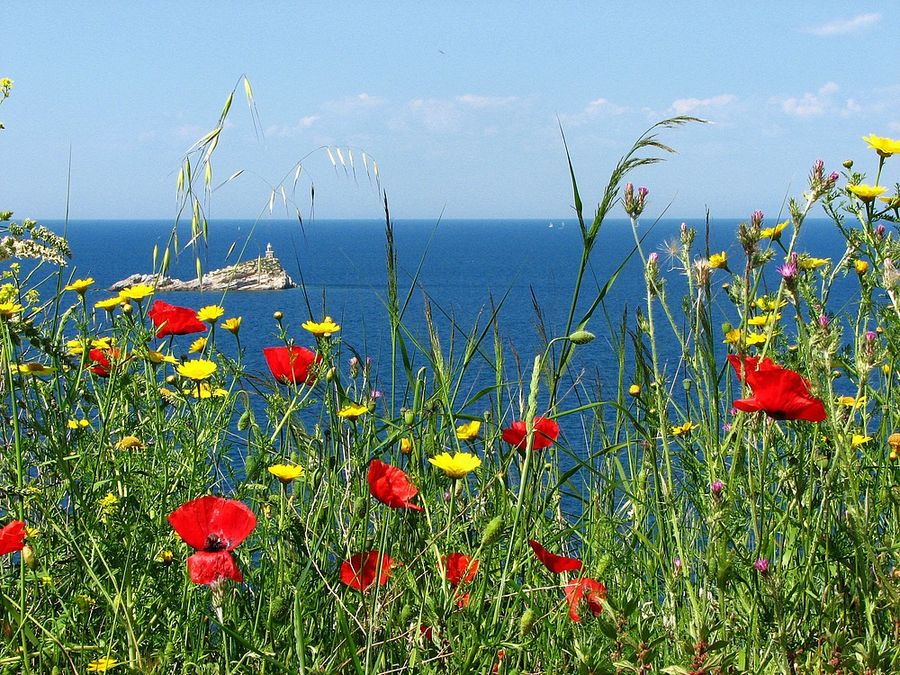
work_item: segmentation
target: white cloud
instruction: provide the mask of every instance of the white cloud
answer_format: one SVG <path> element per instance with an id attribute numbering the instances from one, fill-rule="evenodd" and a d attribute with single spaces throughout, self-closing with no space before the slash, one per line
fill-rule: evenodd
<path id="1" fill-rule="evenodd" d="M 806 92 L 800 97 L 791 97 L 781 100 L 782 111 L 791 116 L 803 118 L 823 115 L 831 105 L 833 96 L 840 88 L 836 83 L 829 81 L 821 87 L 816 93 Z"/>
<path id="2" fill-rule="evenodd" d="M 322 109 L 331 112 L 344 115 L 352 114 L 361 111 L 376 108 L 384 104 L 385 100 L 379 96 L 374 96 L 364 92 L 359 94 L 327 102 L 322 105 Z"/>
<path id="3" fill-rule="evenodd" d="M 589 102 L 584 109 L 576 113 L 560 114 L 559 118 L 562 123 L 568 126 L 577 126 L 586 123 L 599 116 L 609 116 L 620 115 L 629 111 L 629 108 L 617 105 L 605 98 L 601 97 Z"/>
<path id="4" fill-rule="evenodd" d="M 505 107 L 513 104 L 518 101 L 518 97 L 514 96 L 486 96 L 471 94 L 466 94 L 456 97 L 456 101 L 462 104 L 475 108 L 490 108 Z"/>
<path id="5" fill-rule="evenodd" d="M 272 125 L 266 128 L 265 135 L 271 137 L 291 138 L 298 135 L 303 131 L 313 126 L 321 117 L 317 115 L 309 115 L 301 118 L 296 124 L 290 125 Z"/>
<path id="6" fill-rule="evenodd" d="M 675 100 L 671 105 L 672 110 L 677 114 L 681 115 L 685 115 L 702 108 L 721 107 L 732 103 L 737 100 L 737 97 L 731 94 L 722 94 L 715 96 L 702 99 L 694 98 L 684 98 Z"/>
<path id="7" fill-rule="evenodd" d="M 460 113 L 454 102 L 443 99 L 420 99 L 411 100 L 408 105 L 409 109 L 417 119 L 419 119 L 426 128 L 432 131 L 450 131 L 458 128 Z"/>
<path id="8" fill-rule="evenodd" d="M 822 37 L 828 37 L 859 32 L 875 25 L 882 19 L 881 14 L 877 13 L 866 13 L 847 19 L 839 19 L 827 22 L 816 26 L 808 27 L 806 32 Z"/>

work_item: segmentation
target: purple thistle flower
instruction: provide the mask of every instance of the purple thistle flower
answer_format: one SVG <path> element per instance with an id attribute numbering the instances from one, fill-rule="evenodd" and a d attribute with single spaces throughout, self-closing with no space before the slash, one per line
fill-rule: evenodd
<path id="1" fill-rule="evenodd" d="M 762 575 L 767 575 L 769 568 L 769 561 L 764 558 L 759 558 L 754 563 L 754 568 Z"/>
<path id="2" fill-rule="evenodd" d="M 714 497 L 719 497 L 724 489 L 724 482 L 717 480 L 710 485 L 710 489 Z"/>

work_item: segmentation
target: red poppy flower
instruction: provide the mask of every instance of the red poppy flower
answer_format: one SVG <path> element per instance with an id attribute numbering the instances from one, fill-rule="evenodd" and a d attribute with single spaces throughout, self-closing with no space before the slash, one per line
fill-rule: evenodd
<path id="1" fill-rule="evenodd" d="M 565 586 L 565 594 L 569 608 L 569 615 L 573 622 L 580 622 L 581 618 L 578 611 L 582 599 L 586 600 L 590 611 L 595 616 L 599 615 L 603 609 L 602 601 L 607 595 L 607 589 L 602 583 L 590 578 L 576 578 Z"/>
<path id="2" fill-rule="evenodd" d="M 455 552 L 443 558 L 443 564 L 446 571 L 446 578 L 452 587 L 456 587 L 463 583 L 468 583 L 472 581 L 478 569 L 479 561 L 471 559 L 470 557 L 460 553 Z"/>
<path id="3" fill-rule="evenodd" d="M 4 555 L 13 552 L 22 550 L 24 545 L 25 529 L 24 521 L 16 520 L 9 523 L 0 530 L 0 555 Z"/>
<path id="4" fill-rule="evenodd" d="M 156 300 L 147 314 L 157 329 L 156 337 L 160 338 L 170 335 L 181 335 L 197 333 L 206 331 L 206 325 L 197 319 L 196 311 L 192 309 L 173 305 L 160 300 Z"/>
<path id="5" fill-rule="evenodd" d="M 319 361 L 321 357 L 308 349 L 298 346 L 264 347 L 264 356 L 272 374 L 276 379 L 284 383 L 313 385 L 316 379 L 314 374 L 309 372 L 310 365 Z"/>
<path id="6" fill-rule="evenodd" d="M 582 562 L 578 559 L 557 555 L 551 553 L 535 540 L 529 540 L 528 542 L 536 556 L 545 567 L 553 573 L 558 574 L 570 571 L 576 571 L 582 568 Z"/>
<path id="7" fill-rule="evenodd" d="M 536 416 L 533 421 L 534 432 L 533 449 L 538 450 L 548 447 L 556 440 L 559 434 L 559 426 L 555 421 L 542 417 Z M 503 430 L 502 437 L 504 441 L 511 444 L 520 450 L 525 450 L 527 446 L 527 433 L 525 421 L 514 421 L 509 428 Z"/>
<path id="8" fill-rule="evenodd" d="M 256 526 L 256 515 L 240 501 L 213 496 L 204 496 L 186 503 L 167 516 L 169 523 L 187 544 L 197 550 L 187 561 L 191 581 L 200 584 L 212 584 L 227 578 L 239 582 L 244 580 L 230 552 L 240 544 Z"/>
<path id="9" fill-rule="evenodd" d="M 743 377 L 754 395 L 750 398 L 735 400 L 733 404 L 736 409 L 746 412 L 762 411 L 774 419 L 783 420 L 803 420 L 813 422 L 820 422 L 826 419 L 826 412 L 822 401 L 811 395 L 808 382 L 798 373 L 773 363 L 768 357 L 761 360 L 757 357 L 744 357 L 743 362 Z M 742 378 L 742 360 L 736 355 L 728 355 L 728 359 L 737 374 L 738 378 Z"/>
<path id="10" fill-rule="evenodd" d="M 423 507 L 410 501 L 417 495 L 418 489 L 412 484 L 404 471 L 378 459 L 373 459 L 369 466 L 368 473 L 368 481 L 371 495 L 381 502 L 393 508 L 406 508 L 422 512 Z"/>
<path id="11" fill-rule="evenodd" d="M 117 360 L 119 355 L 119 351 L 116 347 L 109 350 L 91 349 L 88 354 L 88 358 L 94 364 L 89 367 L 90 372 L 100 377 L 109 377 L 113 362 Z"/>
<path id="12" fill-rule="evenodd" d="M 382 554 L 375 550 L 355 554 L 347 561 L 343 562 L 340 568 L 340 578 L 343 583 L 353 589 L 364 591 L 375 582 L 379 563 L 381 560 L 381 573 L 378 579 L 379 585 L 385 585 L 389 579 L 394 561 L 386 554 Z"/>

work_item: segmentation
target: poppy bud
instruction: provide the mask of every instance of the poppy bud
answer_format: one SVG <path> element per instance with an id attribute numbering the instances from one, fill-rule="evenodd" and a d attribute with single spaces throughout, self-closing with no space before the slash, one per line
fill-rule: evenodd
<path id="1" fill-rule="evenodd" d="M 408 426 L 412 426 L 415 420 L 414 411 L 407 409 L 403 411 L 403 416 L 404 424 Z"/>
<path id="2" fill-rule="evenodd" d="M 336 372 L 334 367 L 330 367 L 326 372 L 325 377 L 326 381 L 330 382 L 334 379 L 335 373 Z"/>
<path id="3" fill-rule="evenodd" d="M 504 524 L 502 516 L 497 515 L 491 520 L 486 527 L 483 533 L 481 544 L 481 548 L 486 548 L 494 544 L 501 536 Z"/>
<path id="4" fill-rule="evenodd" d="M 242 431 L 246 430 L 249 426 L 251 421 L 251 414 L 249 410 L 246 410 L 240 417 L 237 423 L 237 427 L 238 431 Z"/>
<path id="5" fill-rule="evenodd" d="M 530 633 L 536 621 L 536 614 L 530 607 L 525 610 L 520 619 L 519 626 L 519 634 L 522 639 Z"/>
<path id="6" fill-rule="evenodd" d="M 21 550 L 21 559 L 28 569 L 33 570 L 37 567 L 37 559 L 31 546 L 25 543 Z"/>
<path id="7" fill-rule="evenodd" d="M 283 313 L 280 311 L 276 311 L 273 313 L 273 317 L 276 321 L 280 322 L 283 318 Z"/>
<path id="8" fill-rule="evenodd" d="M 596 336 L 590 332 L 582 329 L 583 330 L 576 330 L 568 336 L 568 340 L 577 345 L 587 344 L 593 341 Z"/>

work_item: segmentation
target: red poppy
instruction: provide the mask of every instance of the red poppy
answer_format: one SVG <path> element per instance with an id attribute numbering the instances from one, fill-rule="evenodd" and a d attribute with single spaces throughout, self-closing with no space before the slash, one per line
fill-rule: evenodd
<path id="1" fill-rule="evenodd" d="M 548 447 L 556 440 L 559 434 L 559 425 L 554 421 L 543 417 L 535 416 L 533 422 L 534 432 L 533 449 L 538 450 Z M 525 421 L 514 421 L 509 428 L 503 430 L 502 437 L 504 441 L 513 445 L 520 450 L 525 450 L 527 446 L 527 433 Z"/>
<path id="2" fill-rule="evenodd" d="M 244 580 L 230 552 L 240 544 L 256 526 L 256 515 L 240 501 L 213 496 L 204 496 L 183 504 L 168 516 L 169 523 L 187 544 L 197 550 L 187 561 L 191 581 L 200 584 L 212 584 L 227 578 L 239 582 Z"/>
<path id="3" fill-rule="evenodd" d="M 471 559 L 470 557 L 460 553 L 455 552 L 443 558 L 443 564 L 446 571 L 446 578 L 452 587 L 456 587 L 463 583 L 468 583 L 472 581 L 478 569 L 479 561 Z"/>
<path id="4" fill-rule="evenodd" d="M 744 357 L 743 361 L 736 355 L 728 355 L 728 359 L 739 378 L 743 377 L 753 393 L 751 398 L 735 400 L 733 404 L 736 409 L 746 412 L 762 411 L 776 420 L 803 420 L 813 422 L 820 422 L 826 419 L 826 412 L 822 401 L 811 395 L 808 382 L 798 373 L 775 364 L 767 357 L 761 360 L 757 357 Z"/>
<path id="5" fill-rule="evenodd" d="M 173 305 L 160 300 L 156 300 L 147 314 L 157 329 L 156 337 L 160 338 L 170 335 L 181 335 L 197 333 L 206 331 L 206 325 L 197 319 L 196 311 L 192 309 Z"/>
<path id="6" fill-rule="evenodd" d="M 368 473 L 368 481 L 371 495 L 381 502 L 393 508 L 406 508 L 422 512 L 423 507 L 410 501 L 417 495 L 418 489 L 412 484 L 404 471 L 378 459 L 373 459 L 369 466 Z"/>
<path id="7" fill-rule="evenodd" d="M 118 359 L 119 351 L 116 347 L 108 350 L 91 349 L 88 354 L 89 360 L 94 364 L 89 367 L 90 372 L 100 377 L 108 377 L 113 366 L 112 363 Z"/>
<path id="8" fill-rule="evenodd" d="M 576 578 L 565 586 L 565 594 L 569 608 L 569 615 L 573 622 L 580 622 L 581 618 L 578 611 L 582 599 L 586 600 L 590 611 L 595 616 L 599 615 L 603 609 L 602 601 L 607 595 L 607 589 L 602 583 L 590 578 Z"/>
<path id="9" fill-rule="evenodd" d="M 394 561 L 386 554 L 382 554 L 375 550 L 355 554 L 347 561 L 343 562 L 340 568 L 340 578 L 343 583 L 353 589 L 364 591 L 375 582 L 379 563 L 381 560 L 381 573 L 378 579 L 379 585 L 385 585 L 389 579 Z"/>
<path id="10" fill-rule="evenodd" d="M 4 555 L 13 552 L 22 550 L 24 545 L 25 531 L 25 525 L 23 521 L 16 520 L 9 523 L 0 530 L 0 555 Z"/>
<path id="11" fill-rule="evenodd" d="M 576 571 L 582 568 L 582 562 L 578 559 L 557 555 L 551 553 L 535 540 L 529 540 L 528 542 L 537 557 L 544 566 L 550 571 L 556 574 L 571 571 Z"/>
<path id="12" fill-rule="evenodd" d="M 298 346 L 264 347 L 264 356 L 272 374 L 280 382 L 292 384 L 304 384 L 312 385 L 315 381 L 315 375 L 309 371 L 311 365 L 322 359 L 311 350 Z"/>

